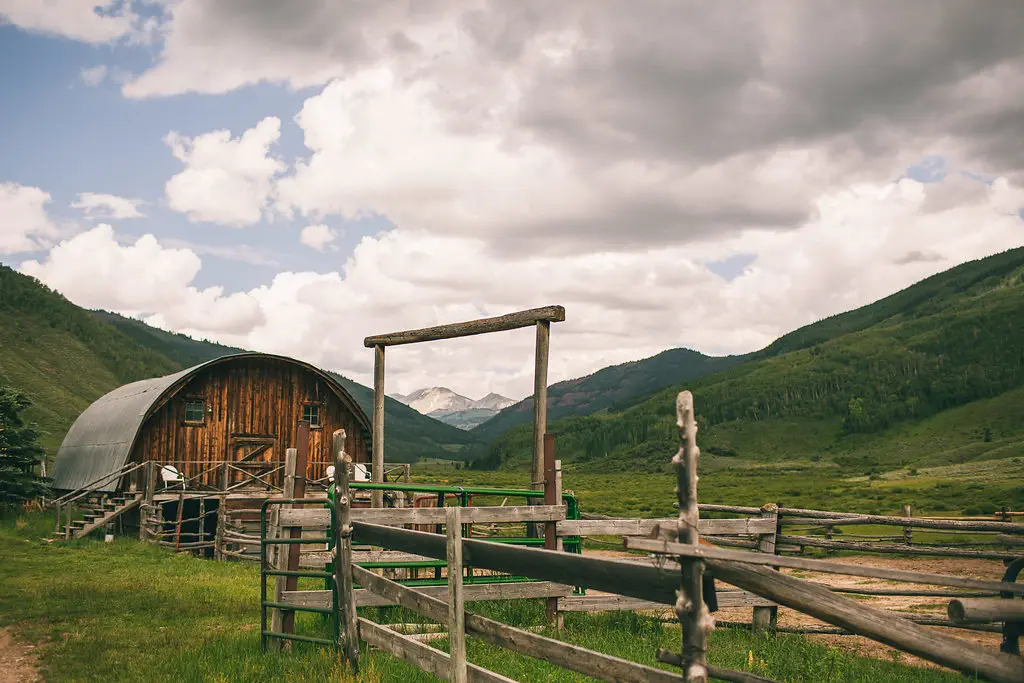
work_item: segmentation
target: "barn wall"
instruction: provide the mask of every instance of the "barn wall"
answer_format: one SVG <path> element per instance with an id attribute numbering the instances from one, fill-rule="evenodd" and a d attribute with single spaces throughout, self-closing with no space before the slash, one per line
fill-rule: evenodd
<path id="1" fill-rule="evenodd" d="M 220 461 L 236 459 L 262 441 L 272 441 L 273 446 L 251 460 L 283 464 L 285 449 L 296 445 L 297 422 L 303 417 L 303 407 L 308 400 L 320 402 L 321 427 L 310 429 L 310 449 L 306 477 L 322 478 L 332 460 L 330 437 L 337 428 L 345 429 L 347 434 L 346 450 L 354 455 L 357 462 L 367 461 L 364 438 L 358 421 L 321 377 L 303 367 L 273 359 L 245 358 L 215 365 L 200 371 L 147 419 L 133 451 L 134 461 L 152 460 L 174 465 L 190 478 L 207 471 L 199 481 L 210 486 L 221 486 L 224 468 L 211 469 Z M 186 424 L 184 418 L 186 400 L 203 398 L 207 408 L 204 425 Z M 279 487 L 283 474 L 278 472 L 271 479 Z M 245 477 L 236 472 L 230 475 L 235 483 Z"/>

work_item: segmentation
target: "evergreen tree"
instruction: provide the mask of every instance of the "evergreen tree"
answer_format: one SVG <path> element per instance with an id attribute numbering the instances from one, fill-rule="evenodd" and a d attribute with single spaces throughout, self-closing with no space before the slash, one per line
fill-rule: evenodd
<path id="1" fill-rule="evenodd" d="M 0 385 L 0 508 L 17 506 L 34 498 L 47 494 L 49 490 L 48 480 L 36 474 L 35 468 L 45 455 L 43 449 L 38 442 L 38 433 L 33 425 L 24 423 L 21 412 L 31 405 L 30 399 L 23 393 L 11 387 Z"/>

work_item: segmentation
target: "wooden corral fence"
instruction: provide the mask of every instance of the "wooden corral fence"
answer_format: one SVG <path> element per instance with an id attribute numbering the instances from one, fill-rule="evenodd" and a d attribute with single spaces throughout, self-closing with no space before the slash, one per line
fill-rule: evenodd
<path id="1" fill-rule="evenodd" d="M 720 669 L 707 664 L 708 634 L 715 626 L 712 601 L 729 591 L 707 591 L 706 573 L 715 581 L 811 616 L 829 624 L 958 671 L 990 681 L 1024 681 L 1024 661 L 1018 655 L 995 651 L 924 626 L 897 614 L 867 606 L 828 588 L 778 571 L 785 567 L 960 589 L 1002 596 L 982 602 L 962 596 L 950 604 L 950 613 L 959 622 L 1020 623 L 1024 584 L 847 564 L 836 561 L 720 547 L 701 543 L 702 530 L 727 529 L 768 542 L 768 520 L 780 511 L 770 506 L 743 520 L 700 520 L 697 496 L 697 448 L 692 396 L 686 391 L 678 396 L 677 409 L 682 444 L 675 458 L 680 512 L 678 519 L 641 522 L 614 520 L 627 549 L 649 553 L 629 560 L 590 556 L 462 537 L 463 526 L 470 521 L 506 520 L 511 515 L 541 523 L 567 524 L 557 506 L 455 509 L 389 510 L 352 510 L 343 435 L 335 442 L 339 490 L 335 505 L 333 590 L 282 592 L 274 598 L 282 605 L 332 607 L 337 610 L 339 626 L 337 642 L 349 664 L 357 668 L 360 642 L 385 650 L 447 680 L 509 680 L 465 661 L 464 634 L 469 633 L 490 642 L 605 681 L 706 681 L 710 677 L 733 681 L 768 680 L 747 672 Z M 681 667 L 681 674 L 634 663 L 464 612 L 464 603 L 476 599 L 463 581 L 463 566 L 528 577 L 551 588 L 576 586 L 674 609 L 683 629 L 680 651 L 659 653 L 658 660 Z M 354 564 L 353 539 L 393 552 L 446 560 L 449 584 L 430 590 L 402 585 Z M 356 615 L 359 604 L 399 604 L 447 626 L 451 654 L 433 648 L 414 637 Z M 280 529 L 330 529 L 331 510 L 280 510 Z M 445 523 L 446 535 L 399 528 L 413 522 Z M 645 537 L 628 535 L 634 522 Z M 591 525 L 589 530 L 577 525 L 575 532 L 610 529 Z M 572 598 L 565 593 L 545 597 Z"/>

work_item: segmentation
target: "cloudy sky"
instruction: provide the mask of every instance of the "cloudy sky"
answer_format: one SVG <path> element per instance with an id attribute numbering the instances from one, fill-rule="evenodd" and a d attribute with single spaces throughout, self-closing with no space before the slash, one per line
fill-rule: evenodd
<path id="1" fill-rule="evenodd" d="M 373 353 L 362 346 L 364 336 L 557 304 L 566 306 L 567 320 L 552 327 L 551 380 L 557 381 L 682 345 L 714 355 L 750 351 L 801 325 L 870 302 L 953 265 L 1024 244 L 1024 6 L 1017 0 L 864 2 L 548 1 L 182 0 L 0 0 L 0 261 L 40 279 L 83 307 L 112 309 L 191 336 L 302 358 L 370 383 Z M 492 390 L 519 399 L 532 391 L 532 330 L 394 349 L 388 353 L 388 393 L 444 384 L 475 399 Z"/>

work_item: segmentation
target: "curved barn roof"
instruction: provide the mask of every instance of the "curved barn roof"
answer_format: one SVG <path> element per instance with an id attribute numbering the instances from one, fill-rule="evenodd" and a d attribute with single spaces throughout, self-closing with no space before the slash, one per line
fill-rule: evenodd
<path id="1" fill-rule="evenodd" d="M 365 413 L 347 391 L 331 376 L 310 364 L 287 357 L 255 352 L 245 352 L 220 357 L 166 376 L 137 381 L 118 387 L 95 401 L 79 416 L 68 431 L 56 456 L 52 476 L 54 489 L 72 490 L 87 486 L 97 491 L 115 491 L 117 479 L 91 486 L 97 479 L 118 470 L 127 462 L 137 437 L 146 419 L 162 404 L 179 390 L 199 371 L 212 366 L 240 359 L 263 358 L 287 362 L 304 367 L 322 378 L 356 417 L 366 430 L 370 431 L 370 421 Z"/>

